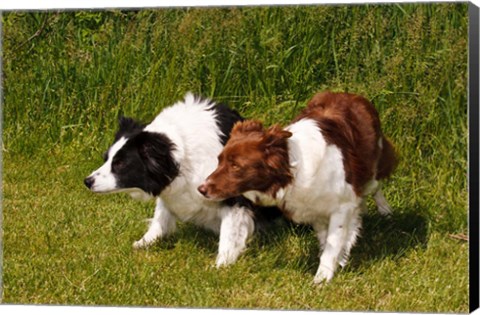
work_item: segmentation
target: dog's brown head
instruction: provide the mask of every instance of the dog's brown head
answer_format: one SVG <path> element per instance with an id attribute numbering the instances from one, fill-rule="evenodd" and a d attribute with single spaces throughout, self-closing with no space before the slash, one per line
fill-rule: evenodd
<path id="1" fill-rule="evenodd" d="M 237 196 L 249 191 L 259 191 L 274 196 L 277 191 L 292 181 L 289 164 L 287 140 L 292 134 L 276 124 L 266 130 L 260 122 L 253 120 L 248 120 L 236 123 L 232 130 L 230 137 L 218 159 L 219 164 L 217 168 L 198 189 L 205 197 L 218 200 Z"/>

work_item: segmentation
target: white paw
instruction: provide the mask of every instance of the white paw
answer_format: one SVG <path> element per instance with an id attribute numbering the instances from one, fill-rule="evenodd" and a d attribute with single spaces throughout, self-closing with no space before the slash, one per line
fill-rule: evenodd
<path id="1" fill-rule="evenodd" d="M 236 260 L 236 258 L 231 255 L 223 254 L 224 255 L 219 254 L 217 257 L 216 262 L 216 267 L 219 268 L 227 266 L 233 264 Z"/>
<path id="2" fill-rule="evenodd" d="M 139 240 L 134 242 L 133 244 L 133 248 L 136 249 L 141 249 L 145 247 L 146 247 L 146 243 L 145 242 L 142 237 L 142 239 Z"/>
<path id="3" fill-rule="evenodd" d="M 386 216 L 390 215 L 392 214 L 392 210 L 390 206 L 387 204 L 378 204 L 378 211 L 381 215 Z"/>
<path id="4" fill-rule="evenodd" d="M 348 256 L 346 255 L 342 255 L 342 257 L 340 261 L 339 260 L 339 265 L 343 268 L 347 265 L 348 261 Z"/>
<path id="5" fill-rule="evenodd" d="M 133 248 L 136 249 L 142 249 L 147 247 L 156 241 L 157 238 L 146 238 L 145 236 L 141 238 L 143 239 L 138 240 L 133 243 Z"/>
<path id="6" fill-rule="evenodd" d="M 334 273 L 334 270 L 323 265 L 320 265 L 318 270 L 314 278 L 314 283 L 316 284 L 320 284 L 329 282 L 333 277 Z"/>
<path id="7" fill-rule="evenodd" d="M 374 199 L 377 205 L 379 213 L 385 216 L 390 215 L 392 212 L 392 210 L 387 201 L 381 190 L 378 190 L 374 195 Z"/>

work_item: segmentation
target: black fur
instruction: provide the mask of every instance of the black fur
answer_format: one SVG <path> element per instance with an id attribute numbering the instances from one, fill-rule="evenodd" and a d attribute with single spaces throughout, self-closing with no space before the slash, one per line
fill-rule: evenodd
<path id="1" fill-rule="evenodd" d="M 216 123 L 218 127 L 222 133 L 221 140 L 222 145 L 224 146 L 230 137 L 230 133 L 232 129 L 234 124 L 239 121 L 243 121 L 245 119 L 236 111 L 223 104 L 218 104 L 210 110 L 214 110 L 216 115 Z"/>
<path id="2" fill-rule="evenodd" d="M 174 160 L 172 153 L 175 147 L 169 138 L 163 134 L 141 131 L 129 139 L 125 144 L 115 155 L 112 162 L 112 172 L 116 178 L 119 188 L 139 188 L 148 193 L 154 196 L 158 196 L 164 188 L 170 184 L 179 173 L 179 167 Z"/>
<path id="3" fill-rule="evenodd" d="M 146 125 L 133 119 L 128 117 L 120 116 L 118 120 L 119 126 L 119 128 L 115 135 L 115 137 L 114 142 L 118 141 L 122 136 L 129 138 L 129 137 L 142 131 Z"/>
<path id="4" fill-rule="evenodd" d="M 230 198 L 224 200 L 223 203 L 230 207 L 237 206 L 243 207 L 252 211 L 252 215 L 255 222 L 255 229 L 257 230 L 262 229 L 269 226 L 272 222 L 281 217 L 283 217 L 282 213 L 278 207 L 265 207 L 256 205 L 248 199 L 242 196 L 239 196 Z"/>
<path id="5" fill-rule="evenodd" d="M 118 119 L 119 127 L 119 128 L 115 135 L 114 142 L 114 143 L 124 136 L 124 137 L 129 138 L 141 132 L 146 125 L 141 123 L 137 121 L 132 118 L 121 116 L 120 115 Z M 103 155 L 104 162 L 105 161 L 107 161 L 109 156 L 108 155 L 109 151 L 107 150 Z"/>

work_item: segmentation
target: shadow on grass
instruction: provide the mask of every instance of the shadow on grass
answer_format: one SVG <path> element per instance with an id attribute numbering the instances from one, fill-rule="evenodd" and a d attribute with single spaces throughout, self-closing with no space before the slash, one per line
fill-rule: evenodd
<path id="1" fill-rule="evenodd" d="M 383 216 L 376 212 L 371 212 L 363 216 L 363 224 L 360 237 L 352 250 L 350 261 L 350 266 L 354 268 L 366 262 L 381 260 L 387 257 L 395 260 L 404 256 L 409 250 L 419 247 L 426 248 L 428 241 L 428 218 L 421 211 L 411 212 L 395 211 L 389 216 Z"/>
<path id="2" fill-rule="evenodd" d="M 352 250 L 347 268 L 355 270 L 360 266 L 387 258 L 396 260 L 404 256 L 409 250 L 420 247 L 426 247 L 428 240 L 428 218 L 415 206 L 415 212 L 401 211 L 401 209 L 394 210 L 391 216 L 383 216 L 372 210 L 362 216 L 362 229 L 359 237 Z M 318 268 L 319 260 L 319 246 L 312 227 L 299 225 L 289 223 L 281 225 L 274 230 L 262 232 L 253 246 L 258 246 L 253 255 L 260 255 L 260 251 L 277 251 L 274 268 L 299 268 L 306 272 L 314 274 Z M 304 248 L 293 251 L 288 248 L 293 244 Z"/>
<path id="3" fill-rule="evenodd" d="M 166 237 L 156 241 L 152 248 L 154 251 L 158 251 L 173 250 L 177 245 L 180 242 L 188 243 L 193 245 L 193 246 L 212 253 L 212 255 L 216 255 L 218 246 L 219 237 L 214 233 L 203 228 L 190 223 L 186 223 L 179 227 L 175 233 Z"/>

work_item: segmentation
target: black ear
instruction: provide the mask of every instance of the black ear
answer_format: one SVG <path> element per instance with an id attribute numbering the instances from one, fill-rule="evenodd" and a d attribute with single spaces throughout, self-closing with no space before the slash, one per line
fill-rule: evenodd
<path id="1" fill-rule="evenodd" d="M 133 119 L 134 118 L 125 117 L 121 115 L 118 119 L 119 128 L 115 136 L 115 141 L 119 139 L 121 137 L 125 135 L 128 135 L 133 134 L 142 130 L 145 126 L 145 125 Z"/>
<path id="2" fill-rule="evenodd" d="M 133 139 L 137 147 L 140 156 L 144 161 L 148 171 L 157 178 L 166 176 L 172 179 L 178 174 L 178 166 L 174 159 L 173 154 L 175 147 L 172 141 L 165 135 L 160 133 L 145 132 L 141 132 Z"/>
<path id="3" fill-rule="evenodd" d="M 132 118 L 123 116 L 119 116 L 118 120 L 119 126 L 119 131 L 129 132 L 134 130 L 143 129 L 145 125 L 141 123 Z"/>

